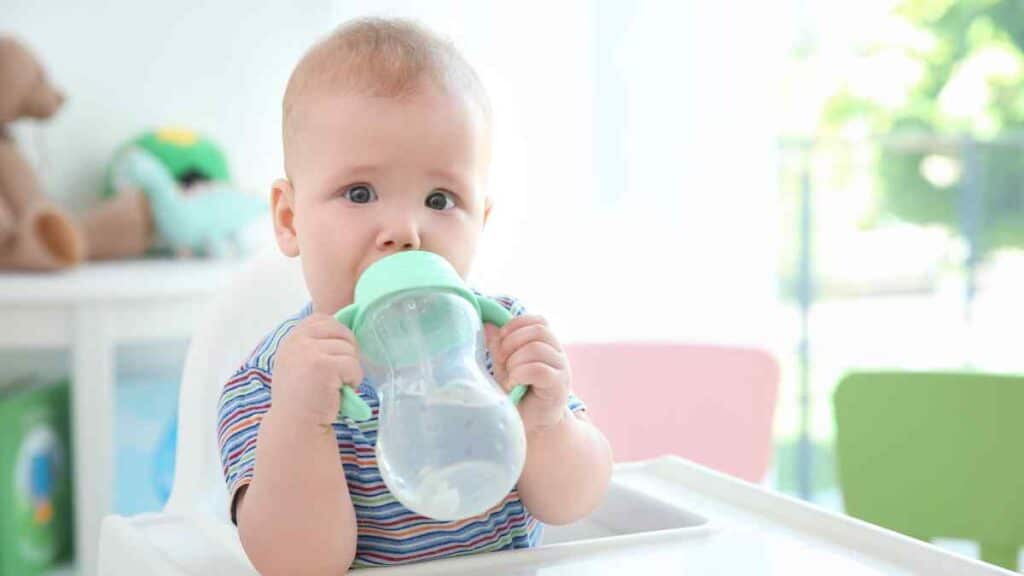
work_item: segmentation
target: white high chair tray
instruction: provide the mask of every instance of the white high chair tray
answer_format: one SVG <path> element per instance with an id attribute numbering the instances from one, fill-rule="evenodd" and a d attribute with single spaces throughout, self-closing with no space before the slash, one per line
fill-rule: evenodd
<path id="1" fill-rule="evenodd" d="M 619 574 L 625 571 L 641 574 L 713 574 L 782 575 L 819 573 L 860 575 L 941 574 L 965 576 L 1013 573 L 863 522 L 822 510 L 675 457 L 617 465 L 607 500 L 590 518 L 570 526 L 547 527 L 543 545 L 534 549 L 490 553 L 372 570 L 373 576 L 486 573 L 490 576 L 513 574 Z M 127 518 L 114 516 L 106 518 L 98 573 L 104 576 L 138 575 L 155 576 L 252 576 L 256 574 L 244 555 L 233 526 L 209 516 L 192 517 L 158 514 Z"/>

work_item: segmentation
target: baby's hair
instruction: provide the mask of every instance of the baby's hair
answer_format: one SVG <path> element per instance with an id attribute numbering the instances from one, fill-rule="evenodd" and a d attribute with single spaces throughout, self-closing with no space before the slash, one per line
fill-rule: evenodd
<path id="1" fill-rule="evenodd" d="M 378 97 L 400 97 L 414 95 L 426 85 L 448 93 L 462 95 L 478 106 L 485 120 L 489 125 L 490 107 L 485 90 L 473 69 L 450 42 L 414 22 L 402 19 L 361 18 L 343 24 L 308 50 L 291 74 L 283 100 L 282 128 L 287 152 L 291 118 L 297 105 L 310 93 L 324 90 Z"/>

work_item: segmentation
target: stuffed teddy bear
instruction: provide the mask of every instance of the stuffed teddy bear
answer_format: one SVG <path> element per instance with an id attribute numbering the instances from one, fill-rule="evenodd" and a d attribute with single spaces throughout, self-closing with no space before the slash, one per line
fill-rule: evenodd
<path id="1" fill-rule="evenodd" d="M 63 101 L 63 95 L 48 82 L 41 68 L 31 54 L 15 41 L 0 37 L 0 266 L 26 268 L 51 269 L 69 266 L 83 260 L 85 250 L 71 216 L 44 197 L 31 167 L 21 154 L 7 128 L 8 123 L 23 117 L 39 119 L 49 118 L 59 109 Z"/>
<path id="2" fill-rule="evenodd" d="M 19 150 L 7 127 L 12 122 L 23 118 L 46 119 L 57 113 L 65 98 L 50 82 L 38 61 L 22 44 L 11 38 L 0 38 L 0 267 L 35 270 L 56 270 L 76 265 L 86 258 L 97 259 L 130 257 L 143 254 L 153 242 L 154 232 L 146 197 L 140 190 L 108 201 L 77 218 L 45 197 L 33 169 Z"/>

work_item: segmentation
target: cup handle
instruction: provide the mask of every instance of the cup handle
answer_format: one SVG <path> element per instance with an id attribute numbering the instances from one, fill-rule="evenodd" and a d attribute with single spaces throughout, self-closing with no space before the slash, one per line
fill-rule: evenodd
<path id="1" fill-rule="evenodd" d="M 348 417 L 355 421 L 364 421 L 372 418 L 372 410 L 353 388 L 343 384 L 341 387 L 342 401 L 339 416 L 343 416 Z M 355 304 L 352 304 L 338 311 L 335 315 L 336 320 L 353 330 L 353 324 L 357 309 Z"/>
<path id="2" fill-rule="evenodd" d="M 513 318 L 511 313 L 500 304 L 486 297 L 477 297 L 480 308 L 483 322 L 493 324 L 499 328 L 504 326 Z M 528 390 L 528 386 L 523 384 L 517 384 L 509 393 L 509 399 L 517 406 Z"/>

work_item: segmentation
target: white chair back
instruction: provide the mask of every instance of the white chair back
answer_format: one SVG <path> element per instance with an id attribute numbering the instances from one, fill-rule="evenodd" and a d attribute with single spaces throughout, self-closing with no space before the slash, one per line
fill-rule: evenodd
<path id="1" fill-rule="evenodd" d="M 222 519 L 228 519 L 228 495 L 223 476 L 217 438 L 217 408 L 222 387 L 263 338 L 280 322 L 299 311 L 309 298 L 304 284 L 299 260 L 286 258 L 275 249 L 253 257 L 210 303 L 204 320 L 193 335 L 185 362 L 179 400 L 177 448 L 174 483 L 165 512 L 181 514 L 211 514 Z"/>

